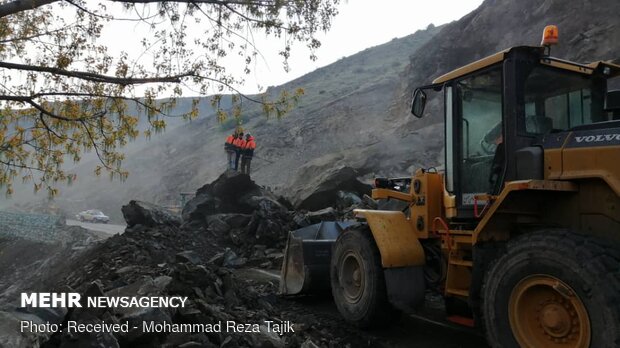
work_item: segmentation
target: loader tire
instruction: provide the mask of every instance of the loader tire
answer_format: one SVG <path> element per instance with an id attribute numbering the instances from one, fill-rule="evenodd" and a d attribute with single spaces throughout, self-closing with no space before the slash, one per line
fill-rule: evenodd
<path id="1" fill-rule="evenodd" d="M 370 230 L 362 228 L 347 230 L 339 236 L 333 248 L 330 271 L 332 295 L 339 311 L 346 320 L 362 328 L 384 327 L 392 323 L 400 317 L 400 313 L 388 302 L 386 287 L 380 254 Z"/>
<path id="2" fill-rule="evenodd" d="M 594 237 L 571 233 L 565 230 L 548 229 L 522 235 L 507 243 L 506 252 L 494 262 L 485 277 L 482 292 L 482 311 L 487 339 L 490 345 L 495 348 L 530 347 L 580 347 L 620 347 L 620 256 L 618 249 Z"/>

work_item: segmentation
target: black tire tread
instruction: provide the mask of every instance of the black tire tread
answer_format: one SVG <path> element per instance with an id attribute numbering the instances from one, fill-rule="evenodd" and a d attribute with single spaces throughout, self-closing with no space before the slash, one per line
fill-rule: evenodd
<path id="1" fill-rule="evenodd" d="M 378 248 L 374 240 L 372 233 L 367 226 L 355 226 L 355 228 L 349 229 L 342 233 L 335 244 L 332 256 L 331 270 L 330 274 L 332 285 L 332 291 L 337 307 L 346 320 L 361 328 L 374 328 L 385 327 L 392 323 L 400 317 L 400 313 L 389 303 L 383 269 L 381 263 L 381 256 Z M 336 271 L 338 258 L 337 253 L 337 249 L 342 242 L 341 238 L 356 238 L 358 243 L 362 243 L 371 250 L 371 264 L 374 268 L 373 276 L 376 287 L 375 295 L 371 297 L 371 302 L 363 318 L 354 320 L 347 318 L 341 307 L 342 305 L 337 294 L 333 293 L 336 291 L 334 284 L 338 284 L 338 276 Z"/>
<path id="2" fill-rule="evenodd" d="M 620 252 L 617 247 L 593 236 L 578 234 L 562 229 L 545 229 L 534 232 L 526 233 L 515 238 L 507 243 L 505 254 L 497 258 L 489 267 L 484 278 L 481 294 L 482 302 L 481 311 L 485 332 L 489 345 L 495 348 L 513 347 L 516 342 L 505 344 L 505 337 L 498 337 L 499 331 L 495 328 L 498 318 L 493 317 L 494 310 L 486 306 L 491 306 L 487 292 L 498 278 L 496 274 L 501 271 L 502 263 L 514 256 L 523 253 L 530 253 L 534 250 L 548 250 L 552 253 L 556 252 L 558 257 L 563 258 L 562 262 L 572 263 L 582 268 L 582 271 L 592 275 L 593 281 L 591 285 L 584 284 L 583 290 L 590 296 L 595 290 L 602 294 L 614 318 L 609 328 L 613 337 L 612 347 L 620 347 Z"/>

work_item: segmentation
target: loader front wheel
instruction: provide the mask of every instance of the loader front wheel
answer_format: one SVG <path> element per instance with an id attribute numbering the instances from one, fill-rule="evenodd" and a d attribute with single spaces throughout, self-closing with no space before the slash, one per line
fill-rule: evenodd
<path id="1" fill-rule="evenodd" d="M 370 231 L 366 229 L 352 229 L 341 234 L 334 245 L 332 255 L 330 271 L 332 294 L 338 310 L 346 320 L 353 323 L 362 328 L 386 326 L 398 317 L 398 312 L 388 301 L 386 287 L 380 254 Z"/>
<path id="2" fill-rule="evenodd" d="M 591 347 L 616 347 L 620 341 L 620 258 L 617 251 L 592 237 L 580 235 L 562 230 L 549 229 L 520 236 L 509 242 L 505 253 L 490 267 L 484 281 L 482 296 L 482 310 L 487 338 L 492 347 L 512 347 L 584 348 Z"/>

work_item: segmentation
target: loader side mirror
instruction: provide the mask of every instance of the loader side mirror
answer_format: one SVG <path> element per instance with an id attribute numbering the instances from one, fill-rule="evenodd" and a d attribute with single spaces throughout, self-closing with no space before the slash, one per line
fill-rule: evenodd
<path id="1" fill-rule="evenodd" d="M 414 91 L 414 92 L 411 110 L 412 114 L 418 118 L 422 118 L 425 107 L 427 97 L 425 92 L 419 88 Z"/>

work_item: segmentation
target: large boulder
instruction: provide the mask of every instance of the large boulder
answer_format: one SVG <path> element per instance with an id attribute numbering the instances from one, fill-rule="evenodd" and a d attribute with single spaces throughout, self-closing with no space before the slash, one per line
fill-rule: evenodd
<path id="1" fill-rule="evenodd" d="M 133 200 L 128 204 L 123 206 L 121 210 L 129 228 L 136 225 L 151 226 L 165 225 L 172 226 L 179 226 L 181 222 L 179 217 L 161 207 L 151 203 Z"/>
<path id="2" fill-rule="evenodd" d="M 284 246 L 288 232 L 296 225 L 293 221 L 293 215 L 290 211 L 291 204 L 283 198 L 275 195 L 268 190 L 254 183 L 248 175 L 229 171 L 223 174 L 215 181 L 202 187 L 196 192 L 196 196 L 185 205 L 182 213 L 184 228 L 189 229 L 202 229 L 213 237 L 213 242 L 221 246 L 233 247 L 236 254 L 243 257 L 249 257 L 253 251 L 253 246 L 257 243 L 279 248 Z"/>
<path id="3" fill-rule="evenodd" d="M 361 182 L 358 178 L 361 174 L 356 169 L 346 166 L 337 166 L 325 168 L 321 165 L 320 170 L 311 170 L 314 169 L 319 169 L 319 167 L 308 166 L 307 170 L 299 171 L 292 186 L 293 191 L 290 195 L 292 198 L 295 208 L 313 211 L 319 210 L 336 205 L 339 199 L 338 191 L 343 191 L 356 194 L 358 196 L 371 193 L 372 186 Z"/>

